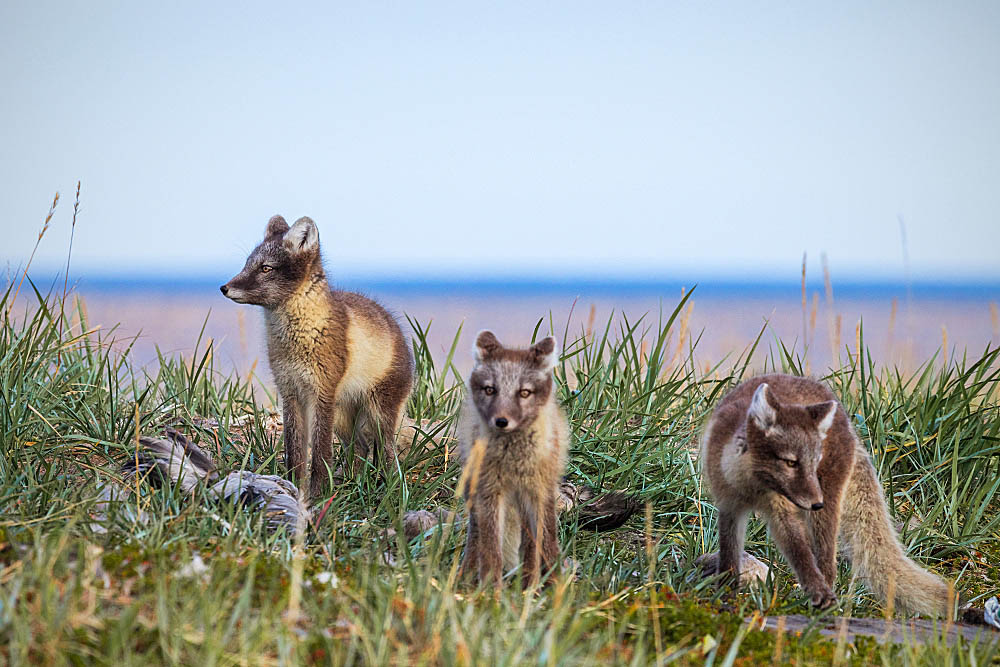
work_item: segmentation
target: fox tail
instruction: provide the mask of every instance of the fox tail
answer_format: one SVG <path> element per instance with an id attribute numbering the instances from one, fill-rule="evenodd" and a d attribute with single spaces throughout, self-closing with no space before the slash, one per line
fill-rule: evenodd
<path id="1" fill-rule="evenodd" d="M 883 490 L 867 452 L 858 445 L 853 470 L 844 495 L 840 529 L 840 537 L 845 551 L 859 575 L 879 598 L 887 600 L 892 590 L 894 606 L 906 612 L 935 616 L 944 616 L 950 607 L 949 587 L 942 578 L 923 568 L 907 556 L 891 521 Z"/>

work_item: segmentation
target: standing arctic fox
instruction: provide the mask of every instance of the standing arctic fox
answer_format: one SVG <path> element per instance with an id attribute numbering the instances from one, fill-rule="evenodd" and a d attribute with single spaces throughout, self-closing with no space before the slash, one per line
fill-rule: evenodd
<path id="1" fill-rule="evenodd" d="M 556 364 L 555 339 L 549 336 L 527 349 L 504 348 L 491 331 L 479 333 L 474 347 L 475 365 L 468 382 L 468 393 L 459 424 L 459 450 L 468 483 L 465 493 L 470 518 L 461 571 L 482 583 L 499 584 L 504 573 L 523 563 L 523 576 L 530 582 L 538 581 L 539 575 L 559 562 L 556 505 L 558 489 L 567 460 L 569 425 L 555 398 L 552 371 Z"/>
<path id="2" fill-rule="evenodd" d="M 332 458 L 332 437 L 335 433 L 345 447 L 354 440 L 359 456 L 371 455 L 384 466 L 391 465 L 395 455 L 395 439 L 413 383 L 414 361 L 406 340 L 395 318 L 374 301 L 355 293 L 331 290 L 322 265 L 317 227 L 309 217 L 302 217 L 290 227 L 281 216 L 273 216 L 267 224 L 264 240 L 252 251 L 243 270 L 219 289 L 235 302 L 262 306 L 265 310 L 269 360 L 282 403 L 286 465 L 302 486 L 307 471 L 311 469 L 310 489 L 314 495 L 322 490 Z M 346 466 L 352 470 L 355 460 L 348 455 Z"/>
<path id="3" fill-rule="evenodd" d="M 800 583 L 814 605 L 825 608 L 835 603 L 836 553 L 838 539 L 857 572 L 877 595 L 886 600 L 894 579 L 895 605 L 905 611 L 937 616 L 949 609 L 949 588 L 941 578 L 921 568 L 906 556 L 895 532 L 875 469 L 851 426 L 845 410 L 826 386 L 812 379 L 776 374 L 753 378 L 738 386 L 721 400 L 704 431 L 701 450 L 702 468 L 719 510 L 719 550 L 716 571 L 738 573 L 749 511 L 757 511 L 767 523 L 772 537 L 792 567 Z"/>

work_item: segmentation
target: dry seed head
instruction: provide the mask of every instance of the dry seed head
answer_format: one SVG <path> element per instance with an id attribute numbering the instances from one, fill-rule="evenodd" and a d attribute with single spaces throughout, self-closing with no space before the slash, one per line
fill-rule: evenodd
<path id="1" fill-rule="evenodd" d="M 841 339 L 842 317 L 840 314 L 837 314 L 835 318 L 834 339 L 834 346 L 836 357 L 837 355 L 839 359 L 839 352 L 841 344 Z"/>
<path id="2" fill-rule="evenodd" d="M 807 256 L 805 252 L 803 254 L 801 276 L 801 296 L 803 345 L 807 345 L 807 301 L 806 278 L 806 262 Z"/>
<path id="3" fill-rule="evenodd" d="M 456 486 L 456 499 L 464 496 L 471 500 L 473 498 L 478 482 L 481 463 L 485 452 L 486 442 L 484 439 L 477 439 L 474 443 Z"/>
<path id="4" fill-rule="evenodd" d="M 670 365 L 675 367 L 682 358 L 683 349 L 687 337 L 688 325 L 693 309 L 694 304 L 693 301 L 689 301 L 684 313 L 681 318 L 678 342 Z"/>
<path id="5" fill-rule="evenodd" d="M 831 309 L 833 306 L 834 300 L 832 284 L 827 257 L 824 252 L 821 256 L 821 260 L 823 271 L 824 283 L 827 304 Z"/>
<path id="6" fill-rule="evenodd" d="M 49 227 L 51 219 L 53 218 L 55 209 L 61 196 L 56 191 L 54 198 L 42 227 L 38 235 L 38 242 L 42 239 Z"/>
<path id="7" fill-rule="evenodd" d="M 59 200 L 59 193 L 56 192 L 54 198 L 37 239 L 35 245 L 23 270 L 18 286 L 14 291 L 7 309 L 8 314 L 16 302 L 21 288 L 27 276 L 27 274 L 40 243 L 48 228 Z"/>
<path id="8" fill-rule="evenodd" d="M 811 305 L 809 327 L 810 332 L 809 337 L 810 342 L 814 338 L 814 334 L 816 326 L 816 321 L 818 309 L 819 294 L 818 291 L 814 291 Z"/>

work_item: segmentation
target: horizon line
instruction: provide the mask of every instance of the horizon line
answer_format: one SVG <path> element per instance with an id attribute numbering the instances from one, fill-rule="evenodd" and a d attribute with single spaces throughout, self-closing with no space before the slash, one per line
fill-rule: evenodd
<path id="1" fill-rule="evenodd" d="M 586 290 L 600 292 L 650 292 L 690 290 L 731 292 L 735 291 L 790 292 L 801 296 L 802 280 L 762 276 L 733 277 L 729 276 L 710 276 L 698 281 L 667 275 L 641 277 L 626 275 L 578 276 L 553 276 L 504 275 L 492 277 L 432 274 L 381 274 L 360 273 L 341 275 L 329 279 L 332 287 L 348 289 L 379 289 L 398 292 L 412 292 L 421 290 L 458 292 L 536 289 L 541 292 Z M 1000 279 L 987 280 L 918 278 L 909 281 L 879 277 L 866 278 L 853 277 L 830 281 L 834 295 L 846 293 L 899 291 L 905 294 L 934 295 L 956 295 L 1000 298 Z M 207 275 L 173 277 L 152 273 L 74 275 L 71 271 L 68 282 L 69 288 L 74 290 L 117 291 L 165 291 L 171 289 L 186 292 L 210 289 L 214 292 L 227 278 Z M 32 274 L 28 277 L 42 291 L 63 285 L 65 273 Z M 825 281 L 806 278 L 806 292 L 825 291 Z M 16 273 L 2 279 L 2 284 L 21 281 Z"/>

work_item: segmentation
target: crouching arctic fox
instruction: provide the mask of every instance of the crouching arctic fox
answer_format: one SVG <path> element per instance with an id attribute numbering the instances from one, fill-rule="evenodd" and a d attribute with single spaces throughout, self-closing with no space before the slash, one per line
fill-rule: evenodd
<path id="1" fill-rule="evenodd" d="M 894 605 L 901 610 L 935 616 L 943 616 L 950 607 L 948 584 L 907 557 L 892 524 L 880 484 L 868 454 L 854 432 L 845 411 L 828 387 L 812 379 L 776 374 L 752 378 L 734 389 L 719 402 L 702 436 L 701 466 L 719 510 L 719 553 L 706 559 L 706 569 L 738 575 L 748 513 L 757 511 L 767 523 L 772 538 L 791 565 L 802 588 L 816 607 L 827 607 L 835 603 L 836 557 L 838 541 L 863 581 L 884 601 L 894 588 Z"/>

